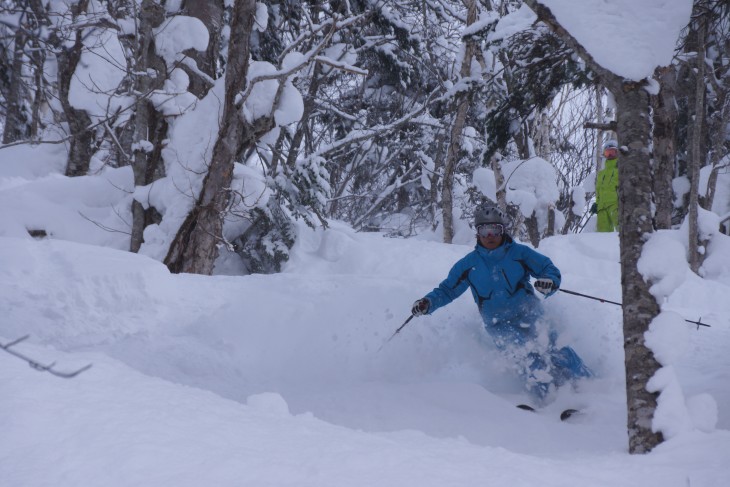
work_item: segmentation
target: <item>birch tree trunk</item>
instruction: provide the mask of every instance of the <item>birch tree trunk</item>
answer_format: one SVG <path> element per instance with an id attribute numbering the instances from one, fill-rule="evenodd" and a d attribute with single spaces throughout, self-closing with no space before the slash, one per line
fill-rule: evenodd
<path id="1" fill-rule="evenodd" d="M 491 163 L 495 178 L 496 194 L 496 203 L 503 211 L 507 212 L 506 188 L 506 184 L 503 172 L 501 166 L 501 159 L 497 157 L 493 157 Z"/>
<path id="2" fill-rule="evenodd" d="M 173 273 L 181 272 L 211 275 L 218 252 L 218 245 L 222 240 L 223 216 L 229 200 L 229 192 L 235 158 L 243 151 L 245 146 L 254 143 L 252 129 L 249 125 L 244 123 L 240 107 L 235 101 L 236 96 L 245 89 L 248 69 L 250 40 L 256 9 L 256 0 L 238 0 L 234 5 L 231 21 L 231 28 L 227 68 L 225 76 L 225 93 L 224 108 L 219 133 L 214 147 L 208 172 L 204 180 L 201 192 L 196 203 L 179 230 L 171 245 L 164 262 Z"/>
<path id="3" fill-rule="evenodd" d="M 609 84 L 617 102 L 617 130 L 621 146 L 629 148 L 620 155 L 621 165 L 619 172 L 619 231 L 622 282 L 623 326 L 627 396 L 629 449 L 630 453 L 646 453 L 663 441 L 662 434 L 653 432 L 651 426 L 658 394 L 648 392 L 646 387 L 649 380 L 660 367 L 652 352 L 644 343 L 644 335 L 653 319 L 659 312 L 659 306 L 649 291 L 650 282 L 646 282 L 638 270 L 638 263 L 647 237 L 653 233 L 651 205 L 652 171 L 650 161 L 650 136 L 649 95 L 641 83 L 618 82 Z"/>
<path id="4" fill-rule="evenodd" d="M 453 189 L 455 172 L 461 150 L 461 139 L 471 98 L 469 94 L 463 92 L 456 95 L 457 108 L 451 130 L 449 143 L 444 164 L 442 195 L 443 239 L 444 243 L 452 243 L 454 234 L 453 219 Z M 477 47 L 474 40 L 469 37 L 466 42 L 460 73 L 462 79 L 469 77 L 471 73 L 472 60 Z M 477 7 L 476 0 L 463 0 L 467 10 L 467 27 L 472 25 L 477 19 Z"/>
<path id="5" fill-rule="evenodd" d="M 620 155 L 619 186 L 619 233 L 621 264 L 623 311 L 623 324 L 627 405 L 627 425 L 630 453 L 646 453 L 663 441 L 662 434 L 652 432 L 652 421 L 658 394 L 648 392 L 646 387 L 649 380 L 660 367 L 652 352 L 644 343 L 644 335 L 650 323 L 659 312 L 659 306 L 649 291 L 651 283 L 645 281 L 637 266 L 645 241 L 653 233 L 651 192 L 652 186 L 652 171 L 650 157 L 650 99 L 643 82 L 629 82 L 600 66 L 574 37 L 561 26 L 549 9 L 535 0 L 525 0 L 526 4 L 590 66 L 603 83 L 614 95 L 617 105 L 617 131 L 620 146 L 625 148 Z"/>
<path id="6" fill-rule="evenodd" d="M 697 273 L 703 261 L 704 252 L 699 251 L 702 244 L 699 239 L 698 213 L 699 205 L 699 186 L 700 170 L 704 161 L 702 146 L 703 128 L 705 109 L 704 110 L 705 91 L 705 43 L 706 20 L 703 14 L 698 20 L 696 70 L 695 113 L 694 118 L 689 172 L 690 186 L 690 192 L 688 220 L 689 226 L 689 265 L 693 272 Z"/>

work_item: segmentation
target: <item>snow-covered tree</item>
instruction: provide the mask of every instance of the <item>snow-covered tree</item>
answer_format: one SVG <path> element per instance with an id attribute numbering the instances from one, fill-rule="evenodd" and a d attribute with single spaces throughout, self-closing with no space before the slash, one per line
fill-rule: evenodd
<path id="1" fill-rule="evenodd" d="M 234 162 L 240 153 L 256 140 L 257 133 L 266 131 L 271 121 L 265 117 L 246 122 L 241 111 L 242 94 L 250 84 L 248 82 L 250 38 L 256 15 L 256 2 L 252 0 L 236 2 L 232 13 L 231 29 L 225 78 L 225 96 L 218 137 L 215 142 L 209 166 L 196 202 L 182 224 L 170 246 L 165 262 L 172 271 L 205 274 L 212 273 L 222 235 L 223 216 L 229 201 L 229 189 L 232 181 Z"/>
<path id="2" fill-rule="evenodd" d="M 17 15 L 17 28 L 12 29 L 6 24 L 0 24 L 0 31 L 2 35 L 0 45 L 0 67 L 3 74 L 0 77 L 0 94 L 2 94 L 4 111 L 4 124 L 2 142 L 6 144 L 30 137 L 31 116 L 29 103 L 30 99 L 30 84 L 27 79 L 28 73 L 27 66 L 30 59 L 30 50 L 31 38 L 28 34 L 34 19 L 30 10 L 21 6 L 20 2 L 13 2 L 11 7 Z"/>
<path id="3" fill-rule="evenodd" d="M 619 210 L 623 309 L 623 322 L 628 418 L 629 449 L 633 454 L 649 451 L 662 441 L 662 434 L 651 427 L 653 414 L 656 408 L 658 392 L 646 386 L 661 366 L 645 342 L 644 336 L 652 320 L 659 314 L 659 306 L 655 298 L 649 291 L 650 284 L 641 273 L 638 266 L 644 243 L 654 230 L 652 220 L 652 173 L 650 161 L 650 104 L 647 77 L 652 74 L 627 66 L 613 66 L 617 73 L 602 66 L 594 57 L 595 53 L 586 48 L 558 20 L 547 4 L 556 5 L 534 0 L 526 0 L 542 21 L 546 23 L 571 46 L 600 78 L 602 83 L 614 94 L 617 108 L 617 132 L 621 149 L 621 169 L 619 179 Z M 565 5 L 557 4 L 561 13 Z M 599 60 L 604 63 L 607 58 L 603 57 Z"/>

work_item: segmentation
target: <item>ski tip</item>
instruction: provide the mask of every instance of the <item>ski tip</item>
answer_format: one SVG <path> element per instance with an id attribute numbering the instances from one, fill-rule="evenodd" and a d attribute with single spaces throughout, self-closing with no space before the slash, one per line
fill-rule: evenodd
<path id="1" fill-rule="evenodd" d="M 565 409 L 560 415 L 560 417 L 561 421 L 565 421 L 577 414 L 581 412 L 580 411 L 576 409 Z"/>

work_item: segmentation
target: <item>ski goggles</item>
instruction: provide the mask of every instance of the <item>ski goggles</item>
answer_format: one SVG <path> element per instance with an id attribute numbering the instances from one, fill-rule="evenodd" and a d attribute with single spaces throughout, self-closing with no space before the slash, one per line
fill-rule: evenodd
<path id="1" fill-rule="evenodd" d="M 482 225 L 477 226 L 477 233 L 480 237 L 499 236 L 504 233 L 504 228 L 503 224 L 493 223 L 480 224 Z"/>

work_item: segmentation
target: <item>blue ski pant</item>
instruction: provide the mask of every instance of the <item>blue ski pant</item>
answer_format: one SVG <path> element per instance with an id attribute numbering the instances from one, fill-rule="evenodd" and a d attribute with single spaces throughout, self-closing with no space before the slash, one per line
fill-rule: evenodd
<path id="1" fill-rule="evenodd" d="M 559 348 L 556 345 L 557 333 L 550 331 L 540 336 L 537 332 L 534 324 L 519 324 L 504 323 L 484 326 L 498 349 L 513 362 L 529 394 L 539 405 L 543 405 L 550 391 L 581 378 L 591 377 L 593 374 L 574 350 L 567 346 Z"/>

